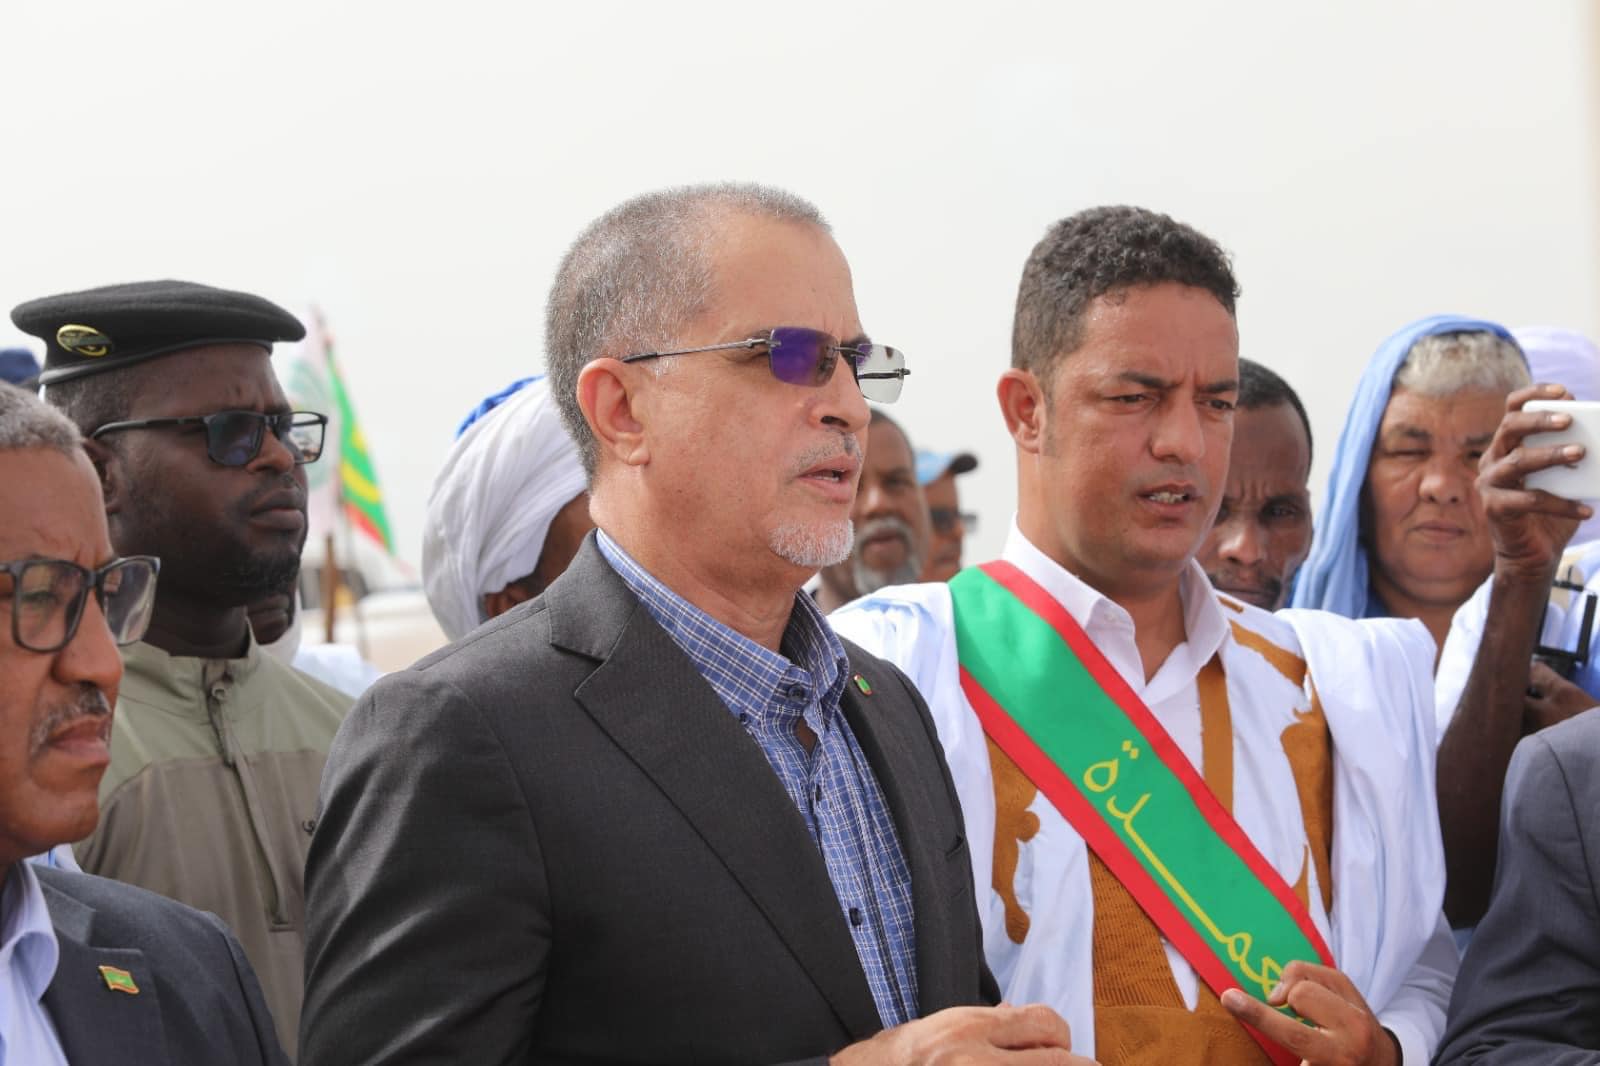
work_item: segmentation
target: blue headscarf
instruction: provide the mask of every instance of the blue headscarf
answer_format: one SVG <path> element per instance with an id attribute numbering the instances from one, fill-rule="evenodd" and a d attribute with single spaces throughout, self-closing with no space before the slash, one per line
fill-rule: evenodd
<path id="1" fill-rule="evenodd" d="M 1387 613 L 1380 602 L 1370 594 L 1368 554 L 1360 542 L 1360 505 L 1374 442 L 1393 389 L 1393 380 L 1410 349 L 1422 338 L 1443 333 L 1490 332 L 1515 345 L 1511 332 L 1494 322 L 1440 314 L 1411 323 L 1386 339 L 1375 353 L 1358 384 L 1339 439 L 1321 513 L 1317 516 L 1311 552 L 1296 576 L 1291 606 L 1317 608 L 1354 618 L 1381 616 Z"/>

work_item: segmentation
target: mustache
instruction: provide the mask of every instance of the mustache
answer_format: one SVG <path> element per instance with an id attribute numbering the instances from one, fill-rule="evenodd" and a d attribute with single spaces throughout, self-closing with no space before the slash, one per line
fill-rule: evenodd
<path id="1" fill-rule="evenodd" d="M 795 458 L 792 464 L 791 475 L 797 477 L 817 466 L 842 456 L 849 458 L 858 464 L 861 450 L 859 443 L 852 434 L 839 433 L 834 441 L 818 443 L 809 447 Z"/>
<path id="2" fill-rule="evenodd" d="M 885 515 L 861 523 L 856 529 L 856 538 L 857 544 L 883 533 L 891 533 L 901 538 L 909 547 L 913 542 L 913 532 L 909 524 L 897 516 Z"/>
<path id="3" fill-rule="evenodd" d="M 93 685 L 83 684 L 72 699 L 50 706 L 40 719 L 35 722 L 30 734 L 29 752 L 36 757 L 47 745 L 51 736 L 63 727 L 80 718 L 109 718 L 112 712 L 111 705 L 103 692 Z"/>

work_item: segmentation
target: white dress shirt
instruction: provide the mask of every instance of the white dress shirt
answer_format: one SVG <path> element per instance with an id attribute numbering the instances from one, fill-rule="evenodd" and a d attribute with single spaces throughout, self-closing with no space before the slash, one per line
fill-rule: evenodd
<path id="1" fill-rule="evenodd" d="M 52 1020 L 41 1001 L 58 968 L 59 947 L 40 885 L 28 862 L 17 862 L 10 867 L 0 899 L 0 1066 L 68 1066 Z"/>

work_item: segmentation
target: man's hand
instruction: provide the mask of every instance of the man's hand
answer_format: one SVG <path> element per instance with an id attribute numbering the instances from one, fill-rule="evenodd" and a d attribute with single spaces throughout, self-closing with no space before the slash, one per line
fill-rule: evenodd
<path id="1" fill-rule="evenodd" d="M 1600 702 L 1580 687 L 1564 678 L 1544 663 L 1534 660 L 1531 669 L 1529 683 L 1524 702 L 1524 732 L 1530 733 L 1561 722 L 1595 706 Z"/>
<path id="2" fill-rule="evenodd" d="M 1378 1021 L 1363 997 L 1343 973 L 1328 967 L 1298 961 L 1290 963 L 1269 1000 L 1272 1007 L 1287 1005 L 1312 1025 L 1306 1025 L 1273 1009 L 1237 988 L 1225 992 L 1220 1001 L 1234 1016 L 1302 1058 L 1302 1066 L 1400 1066 L 1401 1056 L 1397 1040 Z"/>
<path id="3" fill-rule="evenodd" d="M 1001 1063 L 1019 1066 L 1092 1066 L 1091 1060 L 1070 1054 L 1070 1033 L 1067 1023 L 1054 1011 L 1042 1004 L 1018 1007 L 1003 1005 L 995 1007 L 956 1007 L 883 1031 L 866 1041 L 845 1048 L 830 1060 L 831 1066 L 959 1066 L 965 1064 Z"/>
<path id="4" fill-rule="evenodd" d="M 1580 445 L 1525 446 L 1526 436 L 1567 428 L 1571 421 L 1567 414 L 1547 411 L 1523 412 L 1522 407 L 1530 400 L 1572 399 L 1561 385 L 1539 384 L 1509 394 L 1506 413 L 1479 465 L 1478 491 L 1489 520 L 1497 574 L 1543 583 L 1550 582 L 1561 554 L 1580 522 L 1593 512 L 1581 503 L 1523 487 L 1525 476 L 1536 471 L 1578 461 L 1585 452 Z"/>

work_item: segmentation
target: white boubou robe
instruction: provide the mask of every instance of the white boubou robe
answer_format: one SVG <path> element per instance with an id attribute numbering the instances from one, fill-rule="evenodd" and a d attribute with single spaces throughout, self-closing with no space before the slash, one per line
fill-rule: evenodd
<path id="1" fill-rule="evenodd" d="M 1311 917 L 1344 972 L 1400 1042 L 1406 1064 L 1426 1064 L 1440 1038 L 1458 958 L 1441 910 L 1445 874 L 1434 787 L 1433 642 L 1419 622 L 1394 620 L 1353 621 L 1316 610 L 1268 612 L 1219 597 L 1195 563 L 1180 582 L 1187 637 L 1147 683 L 1129 614 L 1034 548 L 1014 526 L 1002 555 L 1059 600 L 1198 769 L 1203 770 L 1197 676 L 1218 655 L 1226 677 L 1233 736 L 1233 815 L 1258 849 L 1290 885 L 1306 872 Z M 992 885 L 996 807 L 990 759 L 982 728 L 960 685 L 950 592 L 943 583 L 888 588 L 835 612 L 829 620 L 841 635 L 901 667 L 925 696 L 939 731 L 965 816 L 987 958 L 1007 1001 L 1048 1003 L 1070 1023 L 1075 1053 L 1094 1055 L 1092 948 L 1093 902 L 1086 845 L 1041 791 L 1030 804 L 1040 829 L 1021 845 L 1013 891 L 1031 923 L 1021 945 L 1007 936 L 1004 901 Z M 1333 749 L 1332 909 L 1326 913 L 1309 852 L 1296 783 L 1280 737 L 1311 705 L 1311 683 L 1323 709 Z M 1198 975 L 1169 943 L 1165 945 L 1174 980 L 1191 1011 L 1198 1001 Z M 1310 682 L 1293 684 L 1262 652 L 1268 645 L 1306 661 Z"/>

